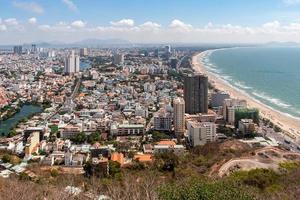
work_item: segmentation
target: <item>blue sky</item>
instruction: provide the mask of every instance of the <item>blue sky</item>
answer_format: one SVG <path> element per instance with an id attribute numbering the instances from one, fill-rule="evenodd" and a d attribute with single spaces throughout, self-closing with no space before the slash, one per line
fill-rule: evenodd
<path id="1" fill-rule="evenodd" d="M 292 28 L 293 34 L 291 40 L 298 40 L 298 23 L 300 23 L 300 0 L 0 0 L 0 43 L 17 42 L 28 42 L 31 40 L 66 40 L 69 42 L 86 38 L 84 32 L 89 32 L 88 37 L 109 38 L 110 36 L 131 40 L 137 40 L 133 42 L 175 42 L 185 42 L 182 37 L 187 37 L 186 42 L 202 42 L 205 40 L 213 41 L 214 38 L 205 36 L 204 30 L 214 30 L 214 34 L 225 30 L 225 34 L 242 31 L 242 36 L 236 38 L 238 42 L 264 42 L 267 38 L 277 40 L 287 40 L 292 35 L 282 34 L 282 32 L 289 32 Z M 268 36 L 262 37 L 262 34 L 256 38 L 252 35 L 247 39 L 245 32 L 252 34 L 260 32 L 271 34 L 272 31 L 273 37 Z M 260 28 L 267 24 L 269 29 L 262 31 Z M 234 38 L 226 36 L 226 40 L 232 43 Z M 150 37 L 148 41 L 141 35 L 146 34 Z M 140 26 L 147 23 L 147 31 L 143 28 Z M 218 40 L 218 35 L 215 35 L 217 42 L 223 42 Z M 167 37 L 166 34 L 171 34 L 171 37 Z M 175 27 L 176 31 L 169 29 Z M 154 30 L 149 30 L 151 26 Z M 198 32 L 201 37 L 197 37 Z M 275 28 L 277 32 L 274 35 Z M 274 29 L 270 31 L 270 27 Z"/>

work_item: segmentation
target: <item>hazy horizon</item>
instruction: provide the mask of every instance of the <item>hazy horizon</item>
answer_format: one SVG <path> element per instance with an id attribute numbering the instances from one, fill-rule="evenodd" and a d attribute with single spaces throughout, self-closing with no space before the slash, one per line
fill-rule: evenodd
<path id="1" fill-rule="evenodd" d="M 264 43 L 272 41 L 285 42 L 300 42 L 300 15 L 297 11 L 300 7 L 300 0 L 267 0 L 263 1 L 255 0 L 249 2 L 234 0 L 222 1 L 214 0 L 210 1 L 198 0 L 181 1 L 175 0 L 157 1 L 159 0 L 147 1 L 135 0 L 128 2 L 118 0 L 104 1 L 58 0 L 47 1 L 39 0 L 2 0 L 0 8 L 0 45 L 6 45 L 28 43 L 39 41 L 47 42 L 56 41 L 71 43 L 91 38 L 100 39 L 110 39 L 115 38 L 129 41 L 133 43 Z"/>

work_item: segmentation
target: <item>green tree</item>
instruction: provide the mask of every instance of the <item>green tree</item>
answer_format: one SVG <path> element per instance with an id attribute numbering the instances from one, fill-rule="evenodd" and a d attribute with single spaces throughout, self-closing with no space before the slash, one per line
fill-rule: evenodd
<path id="1" fill-rule="evenodd" d="M 163 153 L 159 153 L 155 155 L 155 165 L 159 170 L 166 171 L 170 171 L 174 172 L 175 167 L 178 165 L 179 161 L 179 159 L 177 155 L 173 152 L 167 152 Z"/>
<path id="2" fill-rule="evenodd" d="M 78 143 L 84 143 L 86 141 L 87 137 L 85 133 L 81 132 L 80 133 L 76 135 L 76 136 L 71 139 L 73 142 Z"/>
<path id="3" fill-rule="evenodd" d="M 120 163 L 119 163 L 115 161 L 109 161 L 109 174 L 113 177 L 121 173 L 121 168 Z"/>
<path id="4" fill-rule="evenodd" d="M 11 156 L 7 154 L 6 154 L 2 156 L 2 161 L 5 163 L 9 163 L 11 160 Z"/>
<path id="5" fill-rule="evenodd" d="M 157 131 L 153 131 L 152 134 L 152 138 L 154 142 L 155 142 L 165 139 L 170 139 L 170 136 L 163 132 Z"/>
<path id="6" fill-rule="evenodd" d="M 93 144 L 98 141 L 100 141 L 100 133 L 98 132 L 95 132 L 91 133 L 91 134 L 87 136 L 87 142 Z"/>

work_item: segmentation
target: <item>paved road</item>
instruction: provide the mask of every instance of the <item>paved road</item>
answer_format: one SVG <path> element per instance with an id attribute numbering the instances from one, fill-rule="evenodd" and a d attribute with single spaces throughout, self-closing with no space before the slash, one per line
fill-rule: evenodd
<path id="1" fill-rule="evenodd" d="M 66 97 L 66 101 L 64 103 L 60 108 L 50 115 L 45 119 L 45 122 L 52 118 L 54 116 L 61 111 L 65 109 L 72 109 L 71 104 L 72 106 L 72 100 L 74 100 L 79 90 L 81 82 L 81 78 L 80 77 L 77 81 L 76 85 L 72 93 L 69 97 Z"/>
<path id="2" fill-rule="evenodd" d="M 300 153 L 300 149 L 298 149 L 298 147 L 300 148 L 300 143 L 299 139 L 298 141 L 289 137 L 282 133 L 278 133 L 276 132 L 271 128 L 267 126 L 260 124 L 261 130 L 260 130 L 264 136 L 268 137 L 269 138 L 274 138 L 277 142 L 288 150 L 293 151 L 291 152 L 296 152 Z"/>

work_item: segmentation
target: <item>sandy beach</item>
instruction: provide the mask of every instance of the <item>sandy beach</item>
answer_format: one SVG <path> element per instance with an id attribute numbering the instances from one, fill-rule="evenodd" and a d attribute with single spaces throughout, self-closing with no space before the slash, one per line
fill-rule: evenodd
<path id="1" fill-rule="evenodd" d="M 195 55 L 192 59 L 193 69 L 197 72 L 205 74 L 208 76 L 209 80 L 217 89 L 228 92 L 232 98 L 244 99 L 247 100 L 248 107 L 254 108 L 258 108 L 261 116 L 270 120 L 275 124 L 282 128 L 286 132 L 284 133 L 294 139 L 298 139 L 300 136 L 300 121 L 298 120 L 283 114 L 277 111 L 258 101 L 244 93 L 236 89 L 221 79 L 216 76 L 212 73 L 206 70 L 202 63 L 200 62 L 200 58 L 206 55 L 207 52 L 203 52 Z"/>

